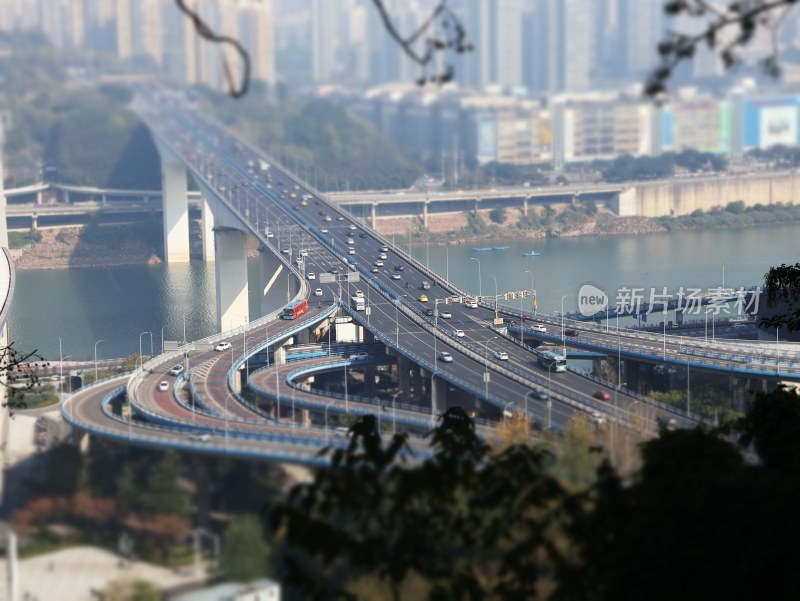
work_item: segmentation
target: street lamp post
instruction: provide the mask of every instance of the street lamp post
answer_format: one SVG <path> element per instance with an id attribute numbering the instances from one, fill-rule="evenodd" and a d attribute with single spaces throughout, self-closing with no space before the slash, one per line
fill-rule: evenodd
<path id="1" fill-rule="evenodd" d="M 525 274 L 526 273 L 530 274 L 531 278 L 531 293 L 533 296 L 533 303 L 534 315 L 535 317 L 536 305 L 535 299 L 534 282 L 534 275 L 532 271 L 530 270 L 525 270 Z"/>
<path id="2" fill-rule="evenodd" d="M 398 390 L 392 397 L 392 401 L 393 423 L 393 434 L 397 433 L 396 432 L 396 399 L 398 395 L 402 393 L 402 390 Z"/>
<path id="3" fill-rule="evenodd" d="M 449 286 L 449 249 L 447 244 L 440 244 L 445 248 L 446 254 L 446 281 Z"/>
<path id="4" fill-rule="evenodd" d="M 470 260 L 474 260 L 478 263 L 479 277 L 479 296 L 482 296 L 482 288 L 481 267 L 480 260 L 474 257 L 470 257 Z"/>
<path id="5" fill-rule="evenodd" d="M 498 290 L 498 284 L 496 278 L 493 274 L 490 274 L 490 277 L 494 280 L 495 286 L 494 309 L 495 307 L 495 321 L 498 317 L 498 297 L 499 299 Z"/>
<path id="6" fill-rule="evenodd" d="M 327 446 L 329 439 L 329 432 L 327 416 L 329 407 L 336 402 L 336 398 L 327 404 L 324 409 L 324 418 L 325 440 Z"/>
<path id="7" fill-rule="evenodd" d="M 549 429 L 551 428 L 551 414 L 552 410 L 551 387 L 551 369 L 557 364 L 553 361 L 548 367 L 548 395 L 546 407 L 547 407 L 547 423 L 546 428 Z"/>
<path id="8" fill-rule="evenodd" d="M 62 344 L 62 340 L 59 336 L 59 393 L 60 401 L 64 400 L 63 399 L 63 361 Z"/>
<path id="9" fill-rule="evenodd" d="M 97 347 L 99 343 L 106 341 L 102 339 L 97 341 L 94 345 L 94 356 L 95 378 L 95 382 L 97 382 L 98 378 L 97 354 Z"/>
<path id="10" fill-rule="evenodd" d="M 510 401 L 504 406 L 502 411 L 503 421 L 504 425 L 506 423 L 507 411 L 508 407 L 514 403 L 514 401 Z"/>
<path id="11" fill-rule="evenodd" d="M 528 421 L 528 414 L 529 416 L 528 407 L 528 399 L 529 395 L 533 394 L 534 392 L 535 391 L 531 390 L 526 393 L 526 394 L 524 398 L 524 413 L 526 421 L 527 423 Z"/>
<path id="12" fill-rule="evenodd" d="M 142 336 L 149 333 L 148 331 L 145 331 L 139 334 L 139 344 L 140 366 L 140 370 L 143 370 L 143 361 L 142 340 Z"/>
<path id="13" fill-rule="evenodd" d="M 485 352 L 485 370 L 484 374 L 485 390 L 485 396 L 488 403 L 489 397 L 489 386 L 490 376 L 488 370 L 488 340 L 484 342 Z"/>
<path id="14" fill-rule="evenodd" d="M 164 330 L 166 326 L 162 326 L 161 331 L 161 352 L 163 355 L 164 351 Z"/>
<path id="15" fill-rule="evenodd" d="M 396 344 L 399 348 L 399 318 L 398 307 L 399 297 L 395 299 L 394 303 L 395 307 L 396 327 Z"/>
<path id="16" fill-rule="evenodd" d="M 564 355 L 566 356 L 565 342 L 564 315 L 564 301 L 568 295 L 563 295 L 561 299 L 561 326 L 562 340 L 562 344 L 564 348 Z"/>
<path id="17" fill-rule="evenodd" d="M 183 313 L 183 337 L 182 341 L 184 345 L 186 342 L 186 313 Z"/>
<path id="18" fill-rule="evenodd" d="M 347 361 L 346 359 L 343 366 L 344 370 L 344 379 L 345 401 L 345 413 L 349 415 L 348 387 L 347 376 Z"/>

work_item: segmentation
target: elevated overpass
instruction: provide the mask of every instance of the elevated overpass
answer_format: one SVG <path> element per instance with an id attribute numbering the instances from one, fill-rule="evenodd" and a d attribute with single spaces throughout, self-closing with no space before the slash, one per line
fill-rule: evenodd
<path id="1" fill-rule="evenodd" d="M 348 311 L 357 326 L 361 343 L 381 342 L 395 366 L 399 403 L 409 405 L 412 398 L 425 403 L 433 415 L 456 403 L 497 419 L 513 408 L 532 413 L 548 425 L 563 425 L 574 412 L 602 411 L 618 422 L 626 420 L 626 408 L 641 400 L 627 391 L 569 373 L 556 375 L 537 366 L 535 352 L 506 333 L 492 328 L 494 311 L 490 305 L 471 309 L 459 303 L 449 305 L 450 319 L 425 315 L 425 308 L 445 299 L 469 295 L 343 212 L 326 197 L 259 152 L 230 135 L 221 126 L 186 108 L 179 100 L 160 95 L 136 107 L 157 141 L 164 175 L 165 256 L 170 263 L 188 260 L 187 173 L 200 185 L 205 226 L 215 241 L 218 327 L 232 344 L 230 357 L 210 351 L 211 340 L 155 359 L 127 380 L 123 390 L 98 387 L 70 398 L 61 411 L 77 428 L 122 440 L 126 426 L 130 443 L 163 444 L 165 439 L 185 447 L 187 435 L 200 428 L 214 437 L 215 445 L 193 444 L 203 452 L 214 452 L 223 433 L 226 450 L 231 440 L 251 440 L 262 457 L 314 456 L 324 435 L 314 431 L 310 415 L 299 424 L 294 410 L 289 424 L 279 417 L 290 402 L 285 392 L 319 418 L 321 404 L 297 384 L 298 371 L 283 366 L 286 356 L 279 353 L 274 369 L 278 379 L 272 391 L 247 364 L 250 358 L 284 340 L 314 334 L 315 318 L 329 325 L 334 311 Z M 296 298 L 306 298 L 317 288 L 307 319 L 284 321 L 275 313 L 250 324 L 247 302 L 246 237 L 256 237 L 263 253 L 273 253 L 298 282 Z M 182 356 L 193 379 L 202 371 L 205 383 L 192 382 L 191 388 L 198 401 L 183 405 L 177 388 L 165 397 L 156 387 L 170 365 Z M 367 312 L 349 310 L 347 300 L 358 286 L 365 293 Z M 674 409 L 660 408 L 654 417 L 677 418 L 687 425 L 695 421 Z M 350 412 L 349 399 L 326 401 L 324 410 Z M 127 403 L 132 409 L 127 422 L 109 409 L 114 403 Z M 599 388 L 614 396 L 615 404 L 601 403 L 594 396 Z M 353 369 L 352 361 L 332 361 L 322 369 Z M 429 302 L 416 299 L 427 283 Z M 392 412 L 398 418 L 412 420 L 420 411 L 408 415 Z M 275 277 L 262 272 L 266 289 Z M 546 402 L 530 398 L 546 390 Z M 164 432 L 153 439 L 153 423 Z M 136 439 L 134 426 L 142 428 L 142 440 Z M 193 352 L 201 365 L 189 363 Z M 445 349 L 453 361 L 441 360 Z M 254 403 L 246 389 L 260 397 Z M 547 324 L 554 318 L 536 317 Z M 252 347 L 246 339 L 260 339 Z M 498 358 L 502 350 L 510 360 Z"/>

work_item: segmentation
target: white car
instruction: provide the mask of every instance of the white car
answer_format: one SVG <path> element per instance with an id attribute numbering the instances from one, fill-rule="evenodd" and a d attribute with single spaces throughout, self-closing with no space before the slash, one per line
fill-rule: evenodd
<path id="1" fill-rule="evenodd" d="M 546 327 L 542 325 L 538 324 L 532 326 L 532 331 L 540 333 L 546 333 L 547 331 Z"/>
<path id="2" fill-rule="evenodd" d="M 364 298 L 364 293 L 360 290 L 356 290 L 354 294 L 354 296 L 360 298 Z"/>
<path id="3" fill-rule="evenodd" d="M 376 260 L 374 263 L 375 266 L 378 267 L 382 267 L 384 266 L 384 262 L 380 260 Z"/>
<path id="4" fill-rule="evenodd" d="M 301 256 L 303 257 L 307 257 L 308 255 L 308 251 L 304 250 L 301 250 Z"/>
<path id="5" fill-rule="evenodd" d="M 384 253 L 389 251 L 389 248 L 386 246 L 381 246 L 380 249 L 381 252 L 385 252 Z"/>
<path id="6" fill-rule="evenodd" d="M 446 363 L 449 363 L 453 362 L 453 358 L 450 353 L 445 351 L 441 351 L 439 354 L 439 360 Z"/>
<path id="7" fill-rule="evenodd" d="M 350 224 L 349 227 L 349 228 L 351 231 L 355 231 L 357 228 L 354 224 Z"/>
<path id="8" fill-rule="evenodd" d="M 172 367 L 169 372 L 170 375 L 176 376 L 180 374 L 184 371 L 184 366 L 180 364 L 179 364 Z"/>
<path id="9" fill-rule="evenodd" d="M 231 343 L 226 341 L 220 341 L 215 347 L 215 351 L 221 352 L 227 350 L 231 348 Z"/>
<path id="10" fill-rule="evenodd" d="M 465 306 L 468 308 L 473 309 L 477 309 L 478 305 L 477 301 L 473 299 L 470 299 L 466 301 Z"/>
<path id="11" fill-rule="evenodd" d="M 311 272 L 310 271 L 307 275 L 307 279 L 310 280 L 315 280 L 316 278 L 316 277 L 315 273 Z"/>
<path id="12" fill-rule="evenodd" d="M 288 248 L 283 248 L 281 252 L 286 255 L 290 254 L 290 249 Z"/>
<path id="13" fill-rule="evenodd" d="M 299 266 L 301 266 L 303 263 L 303 258 L 301 257 L 297 257 L 295 260 L 296 264 Z"/>
<path id="14" fill-rule="evenodd" d="M 320 288 L 316 288 L 314 292 L 314 296 L 323 296 L 323 290 Z"/>
<path id="15" fill-rule="evenodd" d="M 383 252 L 379 254 L 379 258 L 383 260 L 386 260 L 388 258 L 386 253 L 383 253 Z"/>
<path id="16" fill-rule="evenodd" d="M 365 352 L 361 352 L 353 354 L 349 355 L 349 360 L 352 361 L 368 360 L 368 354 Z"/>
<path id="17" fill-rule="evenodd" d="M 453 329 L 453 335 L 456 337 L 461 338 L 465 336 L 465 334 L 463 330 L 459 329 L 455 329 L 454 331 Z"/>
<path id="18" fill-rule="evenodd" d="M 320 231 L 322 232 L 320 233 L 327 233 L 325 234 L 329 233 L 329 231 L 328 229 L 323 227 Z"/>
<path id="19" fill-rule="evenodd" d="M 495 359 L 503 361 L 505 361 L 509 360 L 509 358 L 508 354 L 504 351 L 496 351 L 494 355 Z"/>
<path id="20" fill-rule="evenodd" d="M 332 222 L 332 218 L 329 216 L 325 216 L 324 219 L 325 222 Z"/>
<path id="21" fill-rule="evenodd" d="M 274 238 L 274 234 L 272 232 L 268 232 L 266 235 L 268 239 L 270 239 Z"/>
<path id="22" fill-rule="evenodd" d="M 164 392 L 169 390 L 169 382 L 167 381 L 161 381 L 158 386 L 158 390 Z"/>
<path id="23" fill-rule="evenodd" d="M 354 248 L 350 248 L 349 250 L 348 248 L 348 254 L 351 255 L 355 255 L 356 253 L 355 249 Z"/>
<path id="24" fill-rule="evenodd" d="M 439 317 L 444 319 L 448 319 L 452 318 L 452 314 L 450 312 L 444 311 L 445 312 L 440 312 Z"/>
<path id="25" fill-rule="evenodd" d="M 348 238 L 346 242 L 347 242 L 348 245 L 355 245 L 355 240 L 351 238 Z"/>
<path id="26" fill-rule="evenodd" d="M 401 275 L 398 273 L 392 273 L 391 278 L 391 279 L 395 280 L 399 280 L 401 279 Z"/>
<path id="27" fill-rule="evenodd" d="M 599 426 L 605 423 L 605 419 L 602 414 L 596 411 L 595 411 L 591 413 L 590 417 L 590 421 L 594 424 Z"/>

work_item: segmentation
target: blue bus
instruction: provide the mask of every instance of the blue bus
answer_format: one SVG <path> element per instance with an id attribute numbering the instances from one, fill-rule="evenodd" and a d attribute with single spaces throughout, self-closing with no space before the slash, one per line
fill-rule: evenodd
<path id="1" fill-rule="evenodd" d="M 537 362 L 540 367 L 549 371 L 558 372 L 566 372 L 567 366 L 567 361 L 565 355 L 559 352 L 547 351 L 537 351 Z"/>

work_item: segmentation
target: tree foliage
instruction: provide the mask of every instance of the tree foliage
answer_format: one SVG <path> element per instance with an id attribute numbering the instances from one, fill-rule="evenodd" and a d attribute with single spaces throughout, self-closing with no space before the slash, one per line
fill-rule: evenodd
<path id="1" fill-rule="evenodd" d="M 274 507 L 269 516 L 270 526 L 288 546 L 286 560 L 288 581 L 312 598 L 326 598 L 333 591 L 345 598 L 354 598 L 347 585 L 370 574 L 396 593 L 411 577 L 420 576 L 427 584 L 429 599 L 478 598 L 533 598 L 539 578 L 554 550 L 550 529 L 556 526 L 564 490 L 546 471 L 553 458 L 548 450 L 515 444 L 496 455 L 490 455 L 488 446 L 476 436 L 472 422 L 461 409 L 450 409 L 442 416 L 440 425 L 431 434 L 432 457 L 410 467 L 399 462 L 406 452 L 406 435 L 395 435 L 386 447 L 382 444 L 374 416 L 368 416 L 353 425 L 348 449 L 331 451 L 331 466 L 318 471 L 314 483 L 294 488 L 287 502 Z"/>
<path id="2" fill-rule="evenodd" d="M 782 306 L 786 308 L 785 312 L 761 320 L 762 327 L 775 328 L 787 327 L 789 331 L 800 331 L 800 262 L 789 265 L 785 264 L 775 267 L 771 267 L 765 275 L 764 282 L 764 290 L 766 294 L 768 307 Z"/>
<path id="3" fill-rule="evenodd" d="M 326 100 L 294 98 L 272 101 L 267 96 L 253 93 L 242 99 L 234 101 L 217 92 L 205 91 L 209 109 L 217 113 L 224 122 L 299 176 L 323 190 L 398 188 L 407 188 L 423 174 L 420 161 L 408 157 L 378 134 L 370 124 L 354 116 L 345 109 Z"/>
<path id="4" fill-rule="evenodd" d="M 794 599 L 800 579 L 792 564 L 800 528 L 795 506 L 800 487 L 800 398 L 792 392 L 759 393 L 741 422 L 722 429 L 666 430 L 641 446 L 641 468 L 625 477 L 593 450 L 596 440 L 585 422 L 575 421 L 567 431 L 567 453 L 556 461 L 547 448 L 510 443 L 494 453 L 477 437 L 469 417 L 456 408 L 447 411 L 431 435 L 433 456 L 404 462 L 406 438 L 398 435 L 383 445 L 374 416 L 361 419 L 351 429 L 349 448 L 330 451 L 331 465 L 318 471 L 313 482 L 295 487 L 286 502 L 273 505 L 265 520 L 284 546 L 285 582 L 308 598 L 370 599 L 375 598 L 454 599 L 653 600 L 739 598 Z"/>
<path id="5" fill-rule="evenodd" d="M 796 5 L 796 0 L 757 0 L 746 2 L 739 0 L 728 0 L 721 2 L 710 0 L 669 0 L 663 4 L 664 13 L 672 20 L 680 19 L 685 23 L 691 23 L 683 32 L 670 28 L 658 46 L 660 63 L 650 74 L 645 90 L 647 95 L 659 99 L 666 93 L 666 84 L 678 66 L 684 61 L 693 59 L 699 50 L 704 47 L 719 55 L 727 70 L 741 64 L 741 49 L 749 44 L 758 34 L 765 34 L 771 42 L 770 50 L 762 52 L 759 62 L 764 72 L 774 77 L 780 75 L 778 36 L 778 31 L 789 13 Z"/>
<path id="6" fill-rule="evenodd" d="M 256 515 L 241 515 L 233 518 L 226 529 L 223 541 L 220 563 L 220 570 L 226 580 L 245 582 L 270 575 L 269 561 L 271 556 L 270 549 L 264 538 L 260 522 Z"/>

